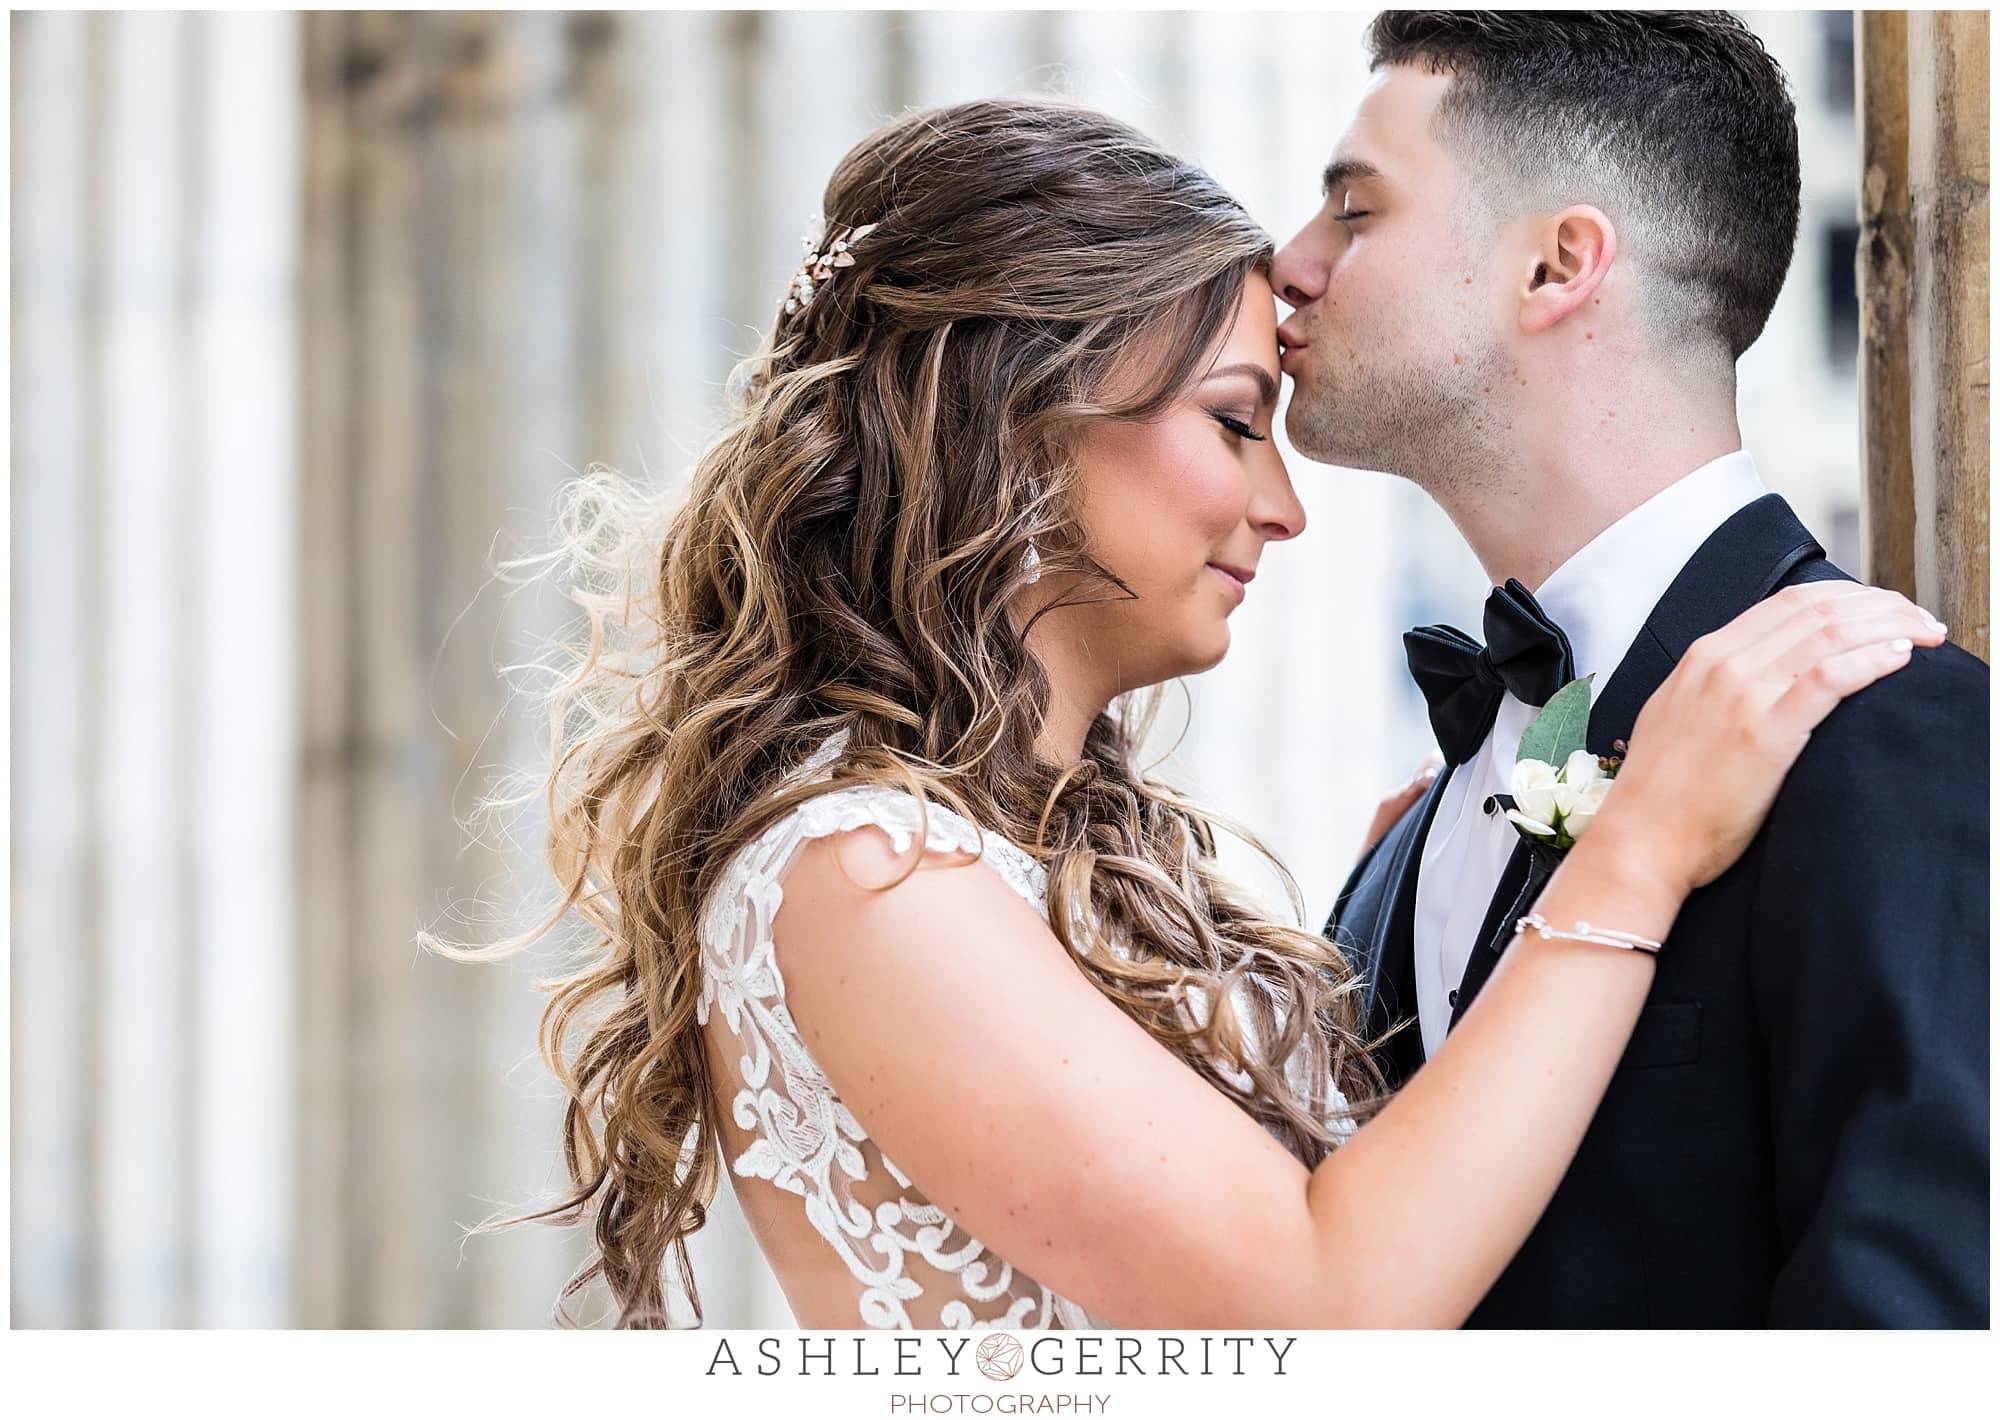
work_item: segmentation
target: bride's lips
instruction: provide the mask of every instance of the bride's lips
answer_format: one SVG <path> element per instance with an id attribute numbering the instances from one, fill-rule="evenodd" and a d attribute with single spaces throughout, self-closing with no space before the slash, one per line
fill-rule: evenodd
<path id="1" fill-rule="evenodd" d="M 1240 600 L 1246 593 L 1248 583 L 1255 577 L 1254 569 L 1247 569 L 1229 566 L 1223 564 L 1209 563 L 1208 568 L 1218 573 L 1225 583 L 1232 587 Z"/>

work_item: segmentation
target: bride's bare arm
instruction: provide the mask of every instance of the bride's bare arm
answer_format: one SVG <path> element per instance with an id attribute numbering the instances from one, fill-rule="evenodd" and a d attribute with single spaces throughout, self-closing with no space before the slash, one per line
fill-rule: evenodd
<path id="1" fill-rule="evenodd" d="M 1529 936 L 1515 946 L 1442 1050 L 1379 1116 L 1311 1173 L 1250 1119 L 1129 1020 L 1084 978 L 1045 923 L 981 863 L 935 856 L 893 889 L 901 864 L 880 832 L 866 829 L 811 844 L 790 871 L 773 935 L 793 1018 L 841 1097 L 880 1146 L 933 1202 L 1004 1258 L 1116 1326 L 1453 1326 L 1467 1316 L 1532 1228 L 1573 1155 L 1623 1050 L 1653 975 L 1649 955 Z M 1906 641 L 1940 640 L 1902 598 L 1840 583 L 1774 597 L 1700 643 L 1646 707 L 1619 787 L 1538 903 L 1560 927 L 1579 919 L 1663 939 L 1686 894 L 1735 861 L 1809 732 L 1839 699 L 1906 662 Z"/>

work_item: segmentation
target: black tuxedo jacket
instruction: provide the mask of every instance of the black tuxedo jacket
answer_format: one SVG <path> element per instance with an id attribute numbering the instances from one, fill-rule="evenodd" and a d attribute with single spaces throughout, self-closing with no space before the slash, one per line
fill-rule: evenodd
<path id="1" fill-rule="evenodd" d="M 1947 644 L 1841 703 L 1815 733 L 1742 860 L 1687 901 L 1665 945 L 1646 1006 L 1604 1101 L 1550 1207 L 1468 1325 L 1512 1327 L 1983 1327 L 1989 1324 L 1988 669 L 1974 657 Z M 1607 754 L 1692 642 L 1785 585 L 1843 577 L 1779 496 L 1769 495 L 1739 511 L 1700 548 L 1666 593 L 1593 707 L 1588 744 Z M 1417 1014 L 1412 935 L 1420 851 L 1449 772 L 1361 861 L 1339 896 L 1327 931 L 1364 971 L 1373 1030 Z M 1516 849 L 1458 993 L 1454 1024 L 1478 993 L 1547 874 Z M 1383 1049 L 1390 1078 L 1407 1079 L 1424 1061 L 1414 1022 Z"/>

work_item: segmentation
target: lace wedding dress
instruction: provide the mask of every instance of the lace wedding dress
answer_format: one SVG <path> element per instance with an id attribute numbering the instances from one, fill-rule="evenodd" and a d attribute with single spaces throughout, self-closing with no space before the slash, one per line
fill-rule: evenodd
<path id="1" fill-rule="evenodd" d="M 814 1060 L 789 1013 L 771 934 L 782 900 L 782 879 L 801 848 L 811 840 L 870 825 L 884 831 L 900 854 L 922 833 L 932 850 L 977 855 L 1016 893 L 1045 915 L 1045 873 L 1024 849 L 933 802 L 926 813 L 913 796 L 880 785 L 835 789 L 803 803 L 735 857 L 707 901 L 701 931 L 703 986 L 697 1012 L 717 1068 L 717 1096 L 730 1102 L 722 1136 L 731 1153 L 732 1186 L 797 1312 L 801 1292 L 822 1299 L 828 1282 L 850 1295 L 861 1326 L 875 1328 L 1087 1328 L 1100 1325 L 1081 1308 L 993 1253 L 928 1200 L 868 1136 Z M 821 779 L 846 744 L 844 733 L 830 739 L 797 773 Z M 1330 1079 L 1324 1083 L 1330 1126 L 1345 1131 L 1345 1102 Z M 1307 1059 L 1303 1049 L 1291 1063 L 1291 1079 L 1302 1088 Z M 1190 988 L 1191 1008 L 1200 1020 L 1206 1005 L 1199 988 Z M 828 1319 L 815 1325 L 852 1326 L 855 1321 Z M 758 1194 L 758 1179 L 783 1194 Z"/>

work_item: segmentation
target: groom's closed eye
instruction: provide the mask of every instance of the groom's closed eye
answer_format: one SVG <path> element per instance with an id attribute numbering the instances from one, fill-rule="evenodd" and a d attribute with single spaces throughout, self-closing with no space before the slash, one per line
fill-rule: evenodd
<path id="1" fill-rule="evenodd" d="M 1323 196 L 1327 205 L 1335 209 L 1329 215 L 1333 221 L 1350 227 L 1359 220 L 1374 215 L 1373 203 L 1364 195 L 1367 183 L 1381 177 L 1380 171 L 1369 164 L 1355 159 L 1340 159 L 1329 164 L 1323 175 Z M 1356 193 L 1357 186 L 1364 188 L 1364 192 Z"/>

